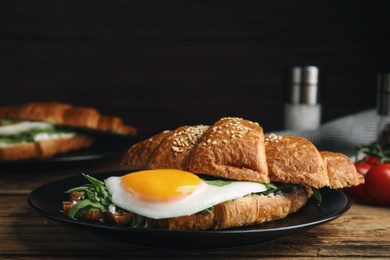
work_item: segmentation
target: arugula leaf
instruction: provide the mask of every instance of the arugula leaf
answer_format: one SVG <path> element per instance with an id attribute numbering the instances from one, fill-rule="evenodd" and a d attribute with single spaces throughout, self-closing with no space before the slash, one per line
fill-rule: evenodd
<path id="1" fill-rule="evenodd" d="M 267 195 L 275 193 L 291 193 L 293 188 L 293 184 L 277 182 L 273 182 L 271 183 L 266 183 L 267 190 L 260 193 L 260 194 Z"/>
<path id="2" fill-rule="evenodd" d="M 319 189 L 315 188 L 312 188 L 313 192 L 313 194 L 314 198 L 318 201 L 318 205 L 320 205 L 322 202 L 322 196 Z"/>
<path id="3" fill-rule="evenodd" d="M 197 213 L 204 214 L 208 214 L 212 213 L 212 208 L 211 207 L 206 209 L 205 209 Z"/>
<path id="4" fill-rule="evenodd" d="M 211 180 L 203 179 L 207 184 L 215 186 L 219 186 L 220 187 L 228 185 L 232 183 L 232 181 L 226 180 Z"/>
<path id="5" fill-rule="evenodd" d="M 90 183 L 96 187 L 101 186 L 105 185 L 104 184 L 104 182 L 97 179 L 89 175 L 82 173 L 83 176 L 89 181 L 90 181 Z"/>
<path id="6" fill-rule="evenodd" d="M 67 190 L 66 193 L 70 193 L 76 191 L 80 192 L 84 192 L 86 198 L 77 202 L 75 205 L 74 204 L 67 215 L 72 219 L 77 219 L 81 217 L 84 213 L 91 209 L 101 209 L 108 208 L 108 206 L 113 204 L 110 198 L 110 195 L 103 181 L 101 181 L 89 175 L 82 173 L 82 174 L 91 184 L 87 184 Z"/>
<path id="7" fill-rule="evenodd" d="M 133 227 L 142 228 L 146 228 L 147 226 L 146 217 L 144 217 L 144 216 L 133 213 L 133 215 L 130 226 Z"/>
<path id="8" fill-rule="evenodd" d="M 12 121 L 7 119 L 0 119 L 0 125 L 4 126 L 9 125 L 13 124 L 12 123 Z"/>
<path id="9" fill-rule="evenodd" d="M 105 207 L 101 204 L 97 202 L 94 202 L 89 199 L 84 199 L 79 201 L 74 205 L 72 206 L 68 213 L 69 218 L 76 220 L 81 217 L 82 217 L 84 213 L 91 209 L 101 209 Z"/>

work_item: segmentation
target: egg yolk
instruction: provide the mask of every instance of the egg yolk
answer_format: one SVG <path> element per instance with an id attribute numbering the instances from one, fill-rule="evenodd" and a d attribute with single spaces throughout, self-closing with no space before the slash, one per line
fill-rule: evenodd
<path id="1" fill-rule="evenodd" d="M 198 176 L 192 173 L 180 170 L 170 169 L 160 169 L 158 170 L 148 170 L 140 171 L 128 174 L 122 177 L 122 184 L 127 192 L 129 192 L 136 198 L 144 201 L 161 202 L 168 202 L 182 199 L 197 190 L 202 181 Z"/>

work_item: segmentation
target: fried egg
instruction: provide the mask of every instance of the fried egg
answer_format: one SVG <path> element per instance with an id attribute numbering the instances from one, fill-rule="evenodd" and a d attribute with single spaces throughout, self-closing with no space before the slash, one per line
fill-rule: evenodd
<path id="1" fill-rule="evenodd" d="M 239 181 L 232 181 L 225 185 L 218 186 L 210 184 L 194 174 L 186 171 L 171 169 L 160 169 L 156 170 L 146 170 L 130 173 L 123 176 L 115 176 L 105 179 L 105 184 L 111 195 L 111 199 L 113 203 L 122 208 L 140 215 L 154 219 L 169 218 L 190 215 L 200 212 L 217 204 L 227 201 L 240 198 L 248 194 L 261 192 L 267 189 L 265 185 L 257 182 Z"/>

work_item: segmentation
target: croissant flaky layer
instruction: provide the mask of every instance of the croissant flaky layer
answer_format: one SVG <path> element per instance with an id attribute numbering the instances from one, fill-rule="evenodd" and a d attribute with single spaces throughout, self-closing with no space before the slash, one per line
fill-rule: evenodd
<path id="1" fill-rule="evenodd" d="M 235 117 L 223 117 L 213 125 L 182 126 L 174 130 L 165 131 L 131 146 L 123 157 L 121 164 L 136 168 L 148 168 L 152 169 L 165 168 L 182 169 L 198 174 L 205 174 L 218 177 L 236 180 L 243 180 L 263 182 L 277 181 L 319 188 L 327 186 L 333 188 L 355 186 L 364 182 L 363 176 L 357 172 L 353 163 L 345 154 L 325 151 L 320 152 L 308 139 L 294 136 L 278 136 L 271 134 L 268 138 L 264 136 L 263 129 L 258 123 Z"/>

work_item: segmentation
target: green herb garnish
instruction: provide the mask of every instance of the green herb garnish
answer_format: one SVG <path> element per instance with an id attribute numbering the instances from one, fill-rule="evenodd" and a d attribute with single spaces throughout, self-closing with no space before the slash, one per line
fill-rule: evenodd
<path id="1" fill-rule="evenodd" d="M 204 180 L 207 184 L 215 186 L 219 186 L 220 187 L 228 185 L 232 183 L 232 181 L 226 180 L 209 180 L 203 179 L 203 182 Z"/>
<path id="2" fill-rule="evenodd" d="M 144 217 L 144 216 L 133 213 L 133 215 L 130 226 L 133 227 L 142 228 L 146 228 L 147 226 L 146 217 Z"/>
<path id="3" fill-rule="evenodd" d="M 319 189 L 315 188 L 312 188 L 313 192 L 313 194 L 314 198 L 318 201 L 318 205 L 320 205 L 322 202 L 322 196 Z"/>
<path id="4" fill-rule="evenodd" d="M 90 184 L 86 184 L 82 186 L 70 189 L 65 193 L 78 192 L 84 192 L 85 198 L 79 201 L 74 205 L 72 207 L 69 211 L 68 215 L 70 218 L 75 220 L 81 217 L 86 211 L 93 209 L 101 209 L 106 208 L 110 205 L 113 205 L 112 201 L 111 201 L 109 193 L 105 185 L 102 181 L 83 173 L 82 175 L 90 182 Z"/>
<path id="5" fill-rule="evenodd" d="M 0 119 L 0 125 L 5 126 L 13 124 L 12 123 L 12 121 L 7 119 Z"/>

